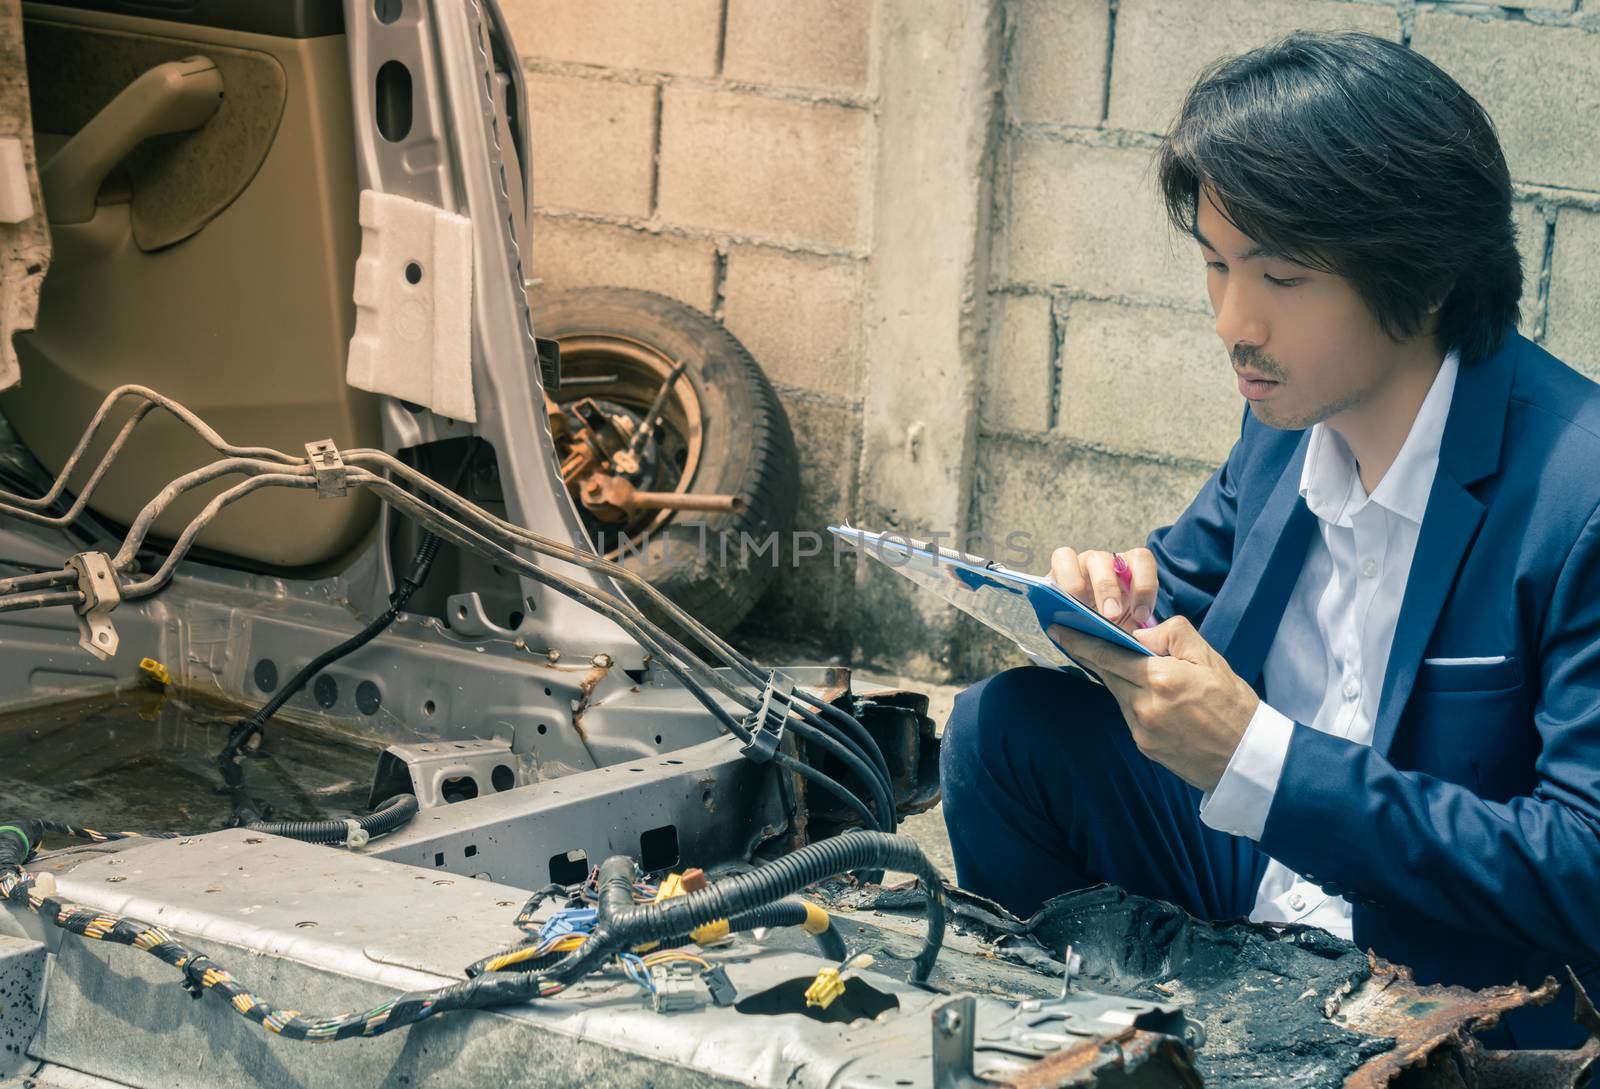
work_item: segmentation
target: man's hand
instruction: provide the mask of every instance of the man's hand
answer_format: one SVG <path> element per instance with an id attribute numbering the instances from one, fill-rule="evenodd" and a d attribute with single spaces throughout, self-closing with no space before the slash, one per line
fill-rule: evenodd
<path id="1" fill-rule="evenodd" d="M 1259 698 L 1184 617 L 1174 617 L 1155 627 L 1134 632 L 1132 636 L 1158 656 L 1147 657 L 1055 624 L 1047 633 L 1074 659 L 1095 672 L 1118 702 L 1139 751 L 1205 792 L 1215 787 L 1260 703 Z"/>
<path id="2" fill-rule="evenodd" d="M 1068 547 L 1056 548 L 1051 557 L 1051 579 L 1061 590 L 1081 602 L 1097 609 L 1108 620 L 1129 632 L 1136 631 L 1153 614 L 1158 586 L 1158 568 L 1152 552 L 1143 547 L 1121 553 L 1130 570 L 1131 584 L 1125 591 L 1114 570 L 1115 553 L 1101 550 L 1078 552 Z"/>

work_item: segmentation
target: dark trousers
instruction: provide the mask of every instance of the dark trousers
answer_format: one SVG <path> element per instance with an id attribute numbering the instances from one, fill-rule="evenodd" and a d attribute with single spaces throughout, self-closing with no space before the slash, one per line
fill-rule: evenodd
<path id="1" fill-rule="evenodd" d="M 1169 901 L 1206 920 L 1248 916 L 1268 860 L 1249 839 L 1210 829 L 1197 816 L 1201 792 L 1140 753 L 1116 704 L 1106 690 L 1079 675 L 1031 666 L 1003 671 L 960 693 L 942 739 L 941 764 L 944 816 L 952 841 L 959 885 L 998 902 L 1025 919 L 1053 895 L 1107 881 L 1139 895 Z"/>

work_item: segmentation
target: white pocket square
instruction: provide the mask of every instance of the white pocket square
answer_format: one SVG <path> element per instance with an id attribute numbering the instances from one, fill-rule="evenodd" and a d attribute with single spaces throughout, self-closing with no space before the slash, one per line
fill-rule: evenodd
<path id="1" fill-rule="evenodd" d="M 1478 665 L 1498 664 L 1507 661 L 1507 655 L 1498 655 L 1494 656 L 1472 657 L 1447 657 L 1425 658 L 1423 664 L 1439 666 Z"/>

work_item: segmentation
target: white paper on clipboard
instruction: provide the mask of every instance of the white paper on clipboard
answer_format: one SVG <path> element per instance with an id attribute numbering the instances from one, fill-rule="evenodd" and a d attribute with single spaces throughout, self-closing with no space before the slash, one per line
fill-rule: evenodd
<path id="1" fill-rule="evenodd" d="M 1013 641 L 1035 664 L 1052 668 L 1082 671 L 1093 678 L 1092 672 L 1080 666 L 1044 632 L 1052 622 L 1101 638 L 1119 647 L 1147 655 L 1153 653 L 1091 609 L 1064 594 L 1050 579 L 1014 571 L 980 557 L 940 548 L 899 535 L 887 535 L 843 525 L 828 527 L 830 532 Z"/>

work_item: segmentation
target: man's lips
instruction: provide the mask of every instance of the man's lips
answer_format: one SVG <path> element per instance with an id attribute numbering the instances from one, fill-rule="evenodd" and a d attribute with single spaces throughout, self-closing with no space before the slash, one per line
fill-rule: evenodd
<path id="1" fill-rule="evenodd" d="M 1240 393 L 1248 399 L 1253 400 L 1261 399 L 1269 395 L 1280 384 L 1276 381 L 1268 379 L 1254 372 L 1236 372 Z"/>

